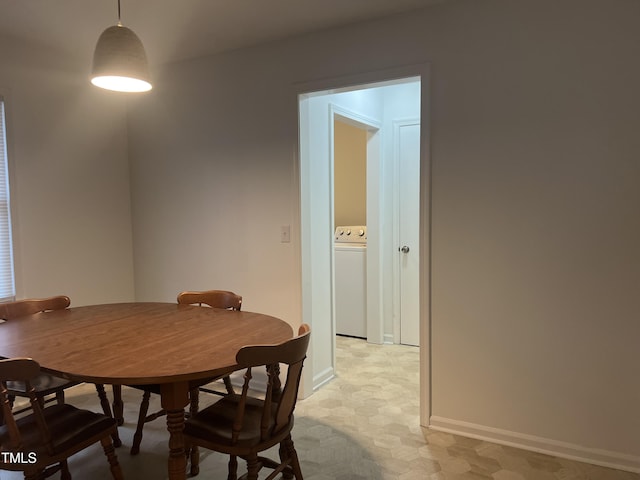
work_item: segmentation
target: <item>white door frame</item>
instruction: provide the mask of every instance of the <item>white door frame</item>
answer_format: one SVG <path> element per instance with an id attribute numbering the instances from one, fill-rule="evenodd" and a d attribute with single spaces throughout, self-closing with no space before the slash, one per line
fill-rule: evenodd
<path id="1" fill-rule="evenodd" d="M 318 225 L 312 217 L 315 212 L 327 207 L 326 203 L 322 206 L 315 205 L 311 179 L 317 166 L 308 164 L 310 151 L 313 147 L 309 143 L 301 126 L 306 114 L 301 98 L 316 92 L 395 80 L 418 76 L 421 80 L 421 120 L 420 135 L 421 139 L 420 168 L 420 249 L 422 253 L 420 260 L 420 424 L 428 427 L 431 410 L 430 319 L 430 246 L 431 172 L 429 154 L 429 95 L 430 85 L 429 64 L 414 65 L 295 84 L 293 88 L 298 116 L 299 137 L 296 151 L 294 171 L 299 175 L 298 195 L 300 211 L 299 226 L 300 254 L 298 259 L 301 278 L 302 321 L 311 325 L 312 339 L 308 355 L 307 364 L 301 385 L 301 392 L 304 397 L 311 394 L 321 378 L 314 379 L 314 357 L 322 354 L 323 345 L 314 341 L 314 330 L 318 332 L 317 339 L 321 340 L 328 330 L 326 309 L 315 307 L 326 302 L 327 296 L 331 296 L 332 266 L 323 268 L 315 259 L 318 252 L 330 259 L 333 253 L 332 236 L 323 232 L 333 215 L 323 211 Z M 330 325 L 331 332 L 336 327 Z"/>

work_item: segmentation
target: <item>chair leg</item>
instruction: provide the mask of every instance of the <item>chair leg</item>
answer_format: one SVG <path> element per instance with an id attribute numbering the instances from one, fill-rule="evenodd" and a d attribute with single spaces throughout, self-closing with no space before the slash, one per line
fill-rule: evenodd
<path id="1" fill-rule="evenodd" d="M 193 417 L 198 413 L 199 409 L 199 388 L 194 388 L 189 391 L 190 400 L 190 406 L 189 413 L 190 417 Z"/>
<path id="2" fill-rule="evenodd" d="M 110 405 L 108 401 L 104 385 L 102 384 L 95 384 L 95 386 L 103 412 L 106 416 L 113 417 Z"/>
<path id="3" fill-rule="evenodd" d="M 224 378 L 223 376 L 223 381 L 228 394 L 234 394 L 235 392 L 229 376 L 225 376 Z"/>
<path id="4" fill-rule="evenodd" d="M 95 384 L 95 386 L 100 402 L 103 412 L 106 416 L 113 417 L 109 402 L 106 393 L 105 388 L 103 384 Z M 119 438 L 119 434 L 117 428 L 112 435 L 113 443 L 116 448 L 122 445 L 121 439 Z"/>
<path id="5" fill-rule="evenodd" d="M 122 426 L 124 424 L 123 411 L 122 389 L 122 385 L 112 385 L 113 395 L 113 414 L 118 426 Z"/>
<path id="6" fill-rule="evenodd" d="M 289 461 L 290 457 L 284 441 L 279 445 L 279 454 L 281 463 L 292 463 Z M 283 470 L 282 475 L 283 479 L 289 480 L 293 478 L 292 469 L 288 467 Z"/>
<path id="7" fill-rule="evenodd" d="M 247 480 L 258 480 L 258 475 L 261 465 L 256 454 L 246 458 L 247 462 Z"/>
<path id="8" fill-rule="evenodd" d="M 226 480 L 237 480 L 237 465 L 238 467 L 237 457 L 234 455 L 230 455 L 230 459 L 228 465 L 228 479 Z"/>
<path id="9" fill-rule="evenodd" d="M 114 447 L 111 441 L 109 436 L 101 438 L 101 443 L 109 464 L 111 473 L 114 480 L 124 480 L 124 476 L 115 453 Z"/>
<path id="10" fill-rule="evenodd" d="M 140 408 L 137 426 L 136 431 L 133 438 L 133 443 L 130 451 L 131 455 L 135 455 L 139 453 L 140 446 L 142 438 L 142 433 L 145 421 L 146 416 L 148 411 L 150 398 L 150 392 L 145 390 L 142 400 Z"/>
<path id="11" fill-rule="evenodd" d="M 195 476 L 199 474 L 199 449 L 197 445 L 190 445 L 188 451 L 190 459 L 190 472 L 191 476 Z M 199 388 L 195 388 L 190 391 L 190 405 L 189 414 L 192 419 L 198 412 L 199 408 Z"/>
<path id="12" fill-rule="evenodd" d="M 60 475 L 61 480 L 72 480 L 72 478 L 68 467 L 68 463 L 67 460 L 64 460 L 60 462 L 60 466 L 61 476 Z"/>
<path id="13" fill-rule="evenodd" d="M 296 480 L 303 480 L 303 478 L 299 461 L 291 435 L 289 435 L 283 442 L 287 451 L 290 460 L 294 475 Z"/>
<path id="14" fill-rule="evenodd" d="M 61 405 L 64 404 L 65 400 L 65 396 L 64 391 L 65 390 L 61 389 L 57 391 L 56 391 L 55 395 L 57 403 Z"/>
<path id="15" fill-rule="evenodd" d="M 193 477 L 199 475 L 199 452 L 198 447 L 193 445 L 185 439 L 184 451 L 186 459 L 190 466 L 190 476 Z"/>
<path id="16" fill-rule="evenodd" d="M 190 472 L 191 476 L 197 476 L 199 473 L 199 446 L 192 445 L 189 450 L 190 464 Z"/>

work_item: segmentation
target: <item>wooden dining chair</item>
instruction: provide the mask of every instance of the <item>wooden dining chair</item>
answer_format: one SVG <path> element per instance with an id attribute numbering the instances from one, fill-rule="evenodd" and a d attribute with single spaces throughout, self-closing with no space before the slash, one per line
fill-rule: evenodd
<path id="1" fill-rule="evenodd" d="M 180 293 L 177 298 L 178 304 L 193 305 L 224 309 L 241 310 L 242 297 L 230 291 L 218 290 L 209 290 L 198 292 L 192 291 Z M 132 455 L 138 455 L 143 434 L 144 424 L 154 420 L 166 414 L 164 408 L 152 414 L 148 414 L 151 393 L 160 395 L 160 385 L 152 384 L 148 385 L 130 385 L 128 386 L 144 391 L 140 407 L 137 426 L 130 451 Z M 203 386 L 221 378 L 224 382 L 227 392 L 233 393 L 233 387 L 228 376 L 204 379 L 190 384 L 190 403 L 189 414 L 194 415 L 199 410 L 199 393 L 201 389 L 211 393 L 219 393 Z"/>
<path id="2" fill-rule="evenodd" d="M 60 470 L 62 480 L 72 479 L 66 462 L 69 457 L 100 441 L 109 464 L 112 477 L 116 480 L 124 479 L 111 439 L 117 427 L 115 419 L 105 415 L 80 409 L 64 403 L 43 407 L 31 383 L 41 374 L 39 364 L 32 359 L 24 358 L 0 360 L 0 407 L 4 421 L 0 429 L 0 450 L 3 454 L 0 458 L 0 470 L 23 471 L 25 480 L 41 480 Z M 32 411 L 28 415 L 17 418 L 11 408 L 7 386 L 8 382 L 19 382 L 25 385 Z"/>
<path id="3" fill-rule="evenodd" d="M 237 480 L 237 456 L 247 461 L 246 480 L 257 480 L 259 472 L 263 466 L 274 470 L 265 480 L 272 480 L 281 472 L 285 478 L 303 479 L 298 457 L 291 436 L 294 420 L 293 414 L 296 404 L 303 365 L 310 338 L 310 327 L 303 323 L 297 337 L 278 345 L 258 345 L 242 347 L 236 356 L 237 364 L 246 370 L 241 393 L 228 395 L 187 420 L 184 429 L 185 443 L 190 446 L 198 446 L 230 455 L 228 480 Z M 250 396 L 249 392 L 260 388 L 251 384 L 252 369 L 259 366 L 268 366 L 268 381 L 263 395 Z M 277 374 L 274 366 L 280 363 L 288 365 L 286 380 L 280 394 L 275 396 Z M 279 444 L 280 459 L 277 461 L 258 455 L 262 452 Z M 193 462 L 198 462 L 198 458 L 191 458 L 193 474 Z"/>
<path id="4" fill-rule="evenodd" d="M 49 311 L 66 309 L 70 304 L 70 299 L 66 296 L 55 296 L 50 298 L 29 299 L 0 303 L 0 319 L 8 321 L 24 316 Z M 55 400 L 60 404 L 64 403 L 64 390 L 79 383 L 42 372 L 30 382 L 31 383 L 41 404 Z M 24 382 L 12 381 L 7 383 L 7 389 L 11 405 L 15 397 L 28 397 Z M 56 397 L 49 397 L 54 394 Z"/>
<path id="5" fill-rule="evenodd" d="M 70 297 L 61 295 L 45 298 L 39 298 L 19 300 L 11 302 L 0 303 L 0 319 L 10 321 L 20 317 L 49 311 L 67 309 L 70 305 Z M 42 406 L 51 401 L 56 401 L 59 405 L 65 402 L 64 390 L 80 383 L 46 373 L 41 371 L 38 376 L 30 382 Z M 25 382 L 15 381 L 9 381 L 7 385 L 8 398 L 12 406 L 16 397 L 28 398 Z M 103 385 L 97 383 L 96 388 L 99 399 L 105 415 L 111 416 L 111 411 Z M 112 438 L 116 447 L 122 445 L 117 430 Z M 20 410 L 15 410 L 14 415 L 30 409 L 30 405 Z"/>

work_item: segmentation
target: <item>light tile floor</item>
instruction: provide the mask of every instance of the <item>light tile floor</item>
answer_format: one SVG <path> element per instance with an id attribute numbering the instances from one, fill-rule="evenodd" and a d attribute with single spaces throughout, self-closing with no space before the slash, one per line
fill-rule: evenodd
<path id="1" fill-rule="evenodd" d="M 578 480 L 640 480 L 640 475 L 586 464 L 425 429 L 419 426 L 418 348 L 393 345 L 378 346 L 354 339 L 337 337 L 338 372 L 336 378 L 309 398 L 298 402 L 293 438 L 300 457 L 305 480 Z M 167 434 L 163 418 L 145 425 L 141 453 L 133 458 L 128 452 L 134 430 L 141 393 L 136 390 L 125 388 L 123 392 L 125 403 L 125 425 L 119 430 L 124 446 L 116 450 L 126 478 L 138 480 L 166 478 Z M 109 480 L 110 475 L 100 447 L 96 446 L 71 459 L 70 467 L 75 480 Z M 198 479 L 226 479 L 226 457 L 204 450 L 201 455 L 201 472 Z M 66 399 L 79 407 L 99 409 L 94 388 L 90 384 L 71 388 Z M 0 471 L 0 480 L 16 480 L 23 477 L 19 474 Z M 205 405 L 208 395 L 202 394 L 201 404 Z"/>

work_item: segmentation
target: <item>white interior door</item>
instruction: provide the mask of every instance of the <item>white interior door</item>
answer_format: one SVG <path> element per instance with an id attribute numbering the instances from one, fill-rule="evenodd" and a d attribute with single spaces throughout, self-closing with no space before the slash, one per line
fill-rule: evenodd
<path id="1" fill-rule="evenodd" d="M 419 278 L 420 208 L 420 123 L 403 123 L 398 126 L 399 202 L 399 292 L 400 340 L 401 344 L 418 346 L 420 335 L 419 329 L 420 321 L 419 300 L 420 296 L 419 285 Z"/>

